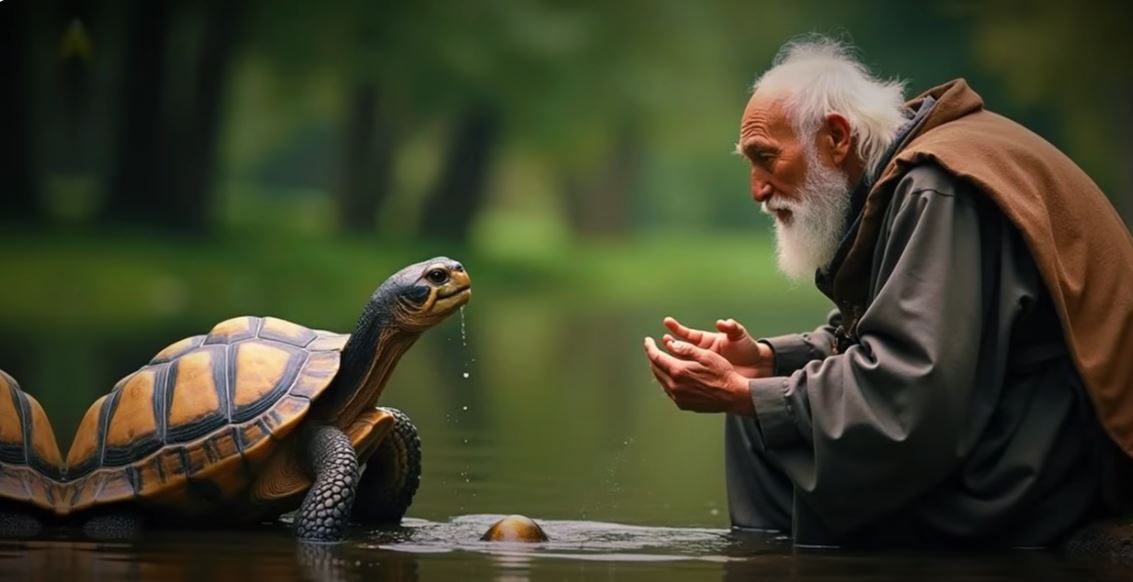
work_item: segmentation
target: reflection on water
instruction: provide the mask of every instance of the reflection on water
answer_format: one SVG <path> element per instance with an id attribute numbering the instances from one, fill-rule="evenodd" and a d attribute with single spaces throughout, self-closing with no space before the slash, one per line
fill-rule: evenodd
<path id="1" fill-rule="evenodd" d="M 354 531 L 346 542 L 338 544 L 305 544 L 294 541 L 286 527 L 278 525 L 220 532 L 150 532 L 136 541 L 107 543 L 66 539 L 71 532 L 54 532 L 55 538 L 20 541 L 0 541 L 0 580 L 154 580 L 287 581 L 464 580 L 520 581 L 549 579 L 690 580 L 1065 580 L 1129 580 L 1129 570 L 1071 562 L 1045 552 L 1003 552 L 985 555 L 950 553 L 888 554 L 793 550 L 784 539 L 768 534 L 731 532 L 723 529 L 628 526 L 614 523 L 538 519 L 552 540 L 537 544 L 504 544 L 478 541 L 480 534 L 501 515 L 464 515 L 442 522 L 408 518 L 399 528 Z"/>

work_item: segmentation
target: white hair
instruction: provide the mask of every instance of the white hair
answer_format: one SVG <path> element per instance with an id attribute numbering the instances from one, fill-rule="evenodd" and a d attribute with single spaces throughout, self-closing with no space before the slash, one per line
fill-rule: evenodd
<path id="1" fill-rule="evenodd" d="M 904 103 L 904 82 L 896 79 L 884 81 L 877 78 L 854 56 L 852 46 L 823 36 L 809 36 L 787 43 L 778 53 L 771 68 L 755 81 L 753 91 L 763 89 L 782 93 L 786 110 L 797 132 L 803 137 L 812 136 L 828 113 L 836 112 L 847 118 L 856 146 L 856 152 L 869 172 L 874 172 L 908 116 Z"/>

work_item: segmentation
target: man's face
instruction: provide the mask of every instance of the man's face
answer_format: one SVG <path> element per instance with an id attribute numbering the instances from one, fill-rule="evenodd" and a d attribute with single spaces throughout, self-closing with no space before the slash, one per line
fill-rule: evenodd
<path id="1" fill-rule="evenodd" d="M 796 281 L 813 276 L 815 270 L 829 266 L 845 230 L 849 203 L 849 181 L 846 174 L 832 164 L 828 151 L 820 152 L 815 135 L 798 136 L 779 97 L 757 92 L 748 103 L 741 124 L 739 148 L 751 165 L 750 181 L 753 199 L 762 205 L 763 212 L 775 216 L 779 269 Z"/>
<path id="2" fill-rule="evenodd" d="M 789 119 L 781 97 L 757 91 L 748 102 L 741 123 L 739 149 L 750 163 L 750 184 L 752 197 L 758 203 L 763 203 L 773 197 L 796 199 L 806 174 L 806 164 L 804 147 Z M 789 222 L 792 217 L 787 213 L 775 215 L 778 221 Z"/>

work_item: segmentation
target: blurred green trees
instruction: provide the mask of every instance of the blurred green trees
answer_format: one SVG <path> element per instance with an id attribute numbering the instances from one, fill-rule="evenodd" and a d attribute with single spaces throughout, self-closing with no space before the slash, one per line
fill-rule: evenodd
<path id="1" fill-rule="evenodd" d="M 435 239 L 524 241 L 532 236 L 565 240 L 623 235 L 651 228 L 703 230 L 749 226 L 754 211 L 745 193 L 743 165 L 728 155 L 748 84 L 785 40 L 809 30 L 848 36 L 881 75 L 907 78 L 914 93 L 955 76 L 968 76 L 992 108 L 1019 119 L 1063 148 L 1094 176 L 1128 215 L 1133 173 L 1122 161 L 1133 151 L 1128 125 L 1133 109 L 1127 2 L 1093 2 L 1089 10 L 1056 2 L 939 2 L 910 13 L 903 2 L 874 0 L 856 4 L 632 1 L 619 3 L 500 0 L 456 4 L 439 0 L 392 4 L 344 0 L 314 6 L 307 2 L 80 0 L 10 0 L 0 5 L 0 72 L 6 80 L 0 141 L 4 220 L 20 223 L 112 224 L 178 232 L 202 232 L 248 225 L 305 226 L 328 232 L 389 233 Z"/>

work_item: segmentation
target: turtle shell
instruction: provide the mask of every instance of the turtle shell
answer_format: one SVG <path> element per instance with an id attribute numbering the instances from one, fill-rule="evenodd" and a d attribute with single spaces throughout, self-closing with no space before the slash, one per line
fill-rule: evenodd
<path id="1" fill-rule="evenodd" d="M 330 385 L 339 368 L 340 353 L 350 335 L 314 330 L 278 318 L 245 316 L 220 322 L 206 335 L 192 336 L 166 347 L 146 365 L 119 381 L 110 393 L 94 402 L 81 421 L 66 460 L 67 498 L 54 509 L 64 515 L 98 505 L 134 500 L 186 515 L 198 515 L 221 506 L 245 490 L 263 464 L 304 418 L 312 402 Z"/>
<path id="2" fill-rule="evenodd" d="M 0 370 L 0 498 L 30 503 L 44 509 L 52 509 L 62 496 L 62 486 L 58 481 L 63 475 L 63 461 L 50 423 L 44 410 L 35 398 L 23 392 L 14 378 Z"/>

